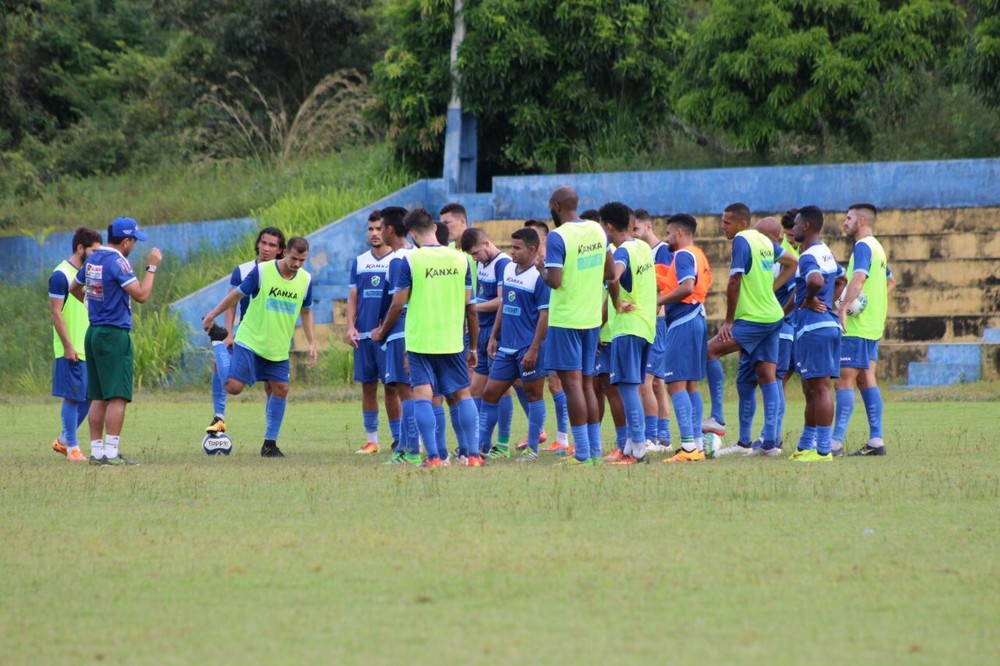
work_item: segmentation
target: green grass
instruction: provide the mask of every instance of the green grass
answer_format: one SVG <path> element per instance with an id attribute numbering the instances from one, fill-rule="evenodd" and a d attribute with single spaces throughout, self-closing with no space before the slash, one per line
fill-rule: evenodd
<path id="1" fill-rule="evenodd" d="M 129 408 L 122 448 L 145 464 L 133 469 L 74 467 L 46 449 L 57 425 L 58 403 L 10 399 L 0 406 L 7 436 L 0 457 L 0 590 L 0 653 L 5 663 L 446 663 L 876 663 L 991 663 L 1000 646 L 997 621 L 1000 476 L 995 409 L 975 402 L 906 402 L 897 394 L 889 395 L 886 420 L 890 457 L 801 466 L 785 460 L 731 458 L 686 465 L 653 464 L 639 468 L 565 469 L 549 457 L 528 468 L 508 461 L 481 470 L 389 468 L 352 453 L 362 439 L 359 404 L 291 399 L 281 440 L 287 460 L 261 460 L 257 455 L 263 424 L 260 395 L 231 402 L 229 423 L 237 449 L 228 459 L 202 456 L 198 428 L 208 414 L 208 396 L 144 394 Z M 857 447 L 864 435 L 858 413 L 848 446 Z M 796 427 L 803 404 L 790 403 L 789 428 Z M 514 435 L 524 432 L 523 415 L 517 414 Z"/>

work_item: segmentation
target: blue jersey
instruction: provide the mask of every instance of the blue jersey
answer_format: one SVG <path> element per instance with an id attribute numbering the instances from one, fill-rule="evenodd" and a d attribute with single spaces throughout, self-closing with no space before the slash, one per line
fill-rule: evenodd
<path id="1" fill-rule="evenodd" d="M 107 326 L 129 330 L 132 330 L 131 298 L 124 288 L 137 280 L 128 259 L 114 248 L 102 246 L 90 256 L 77 273 L 76 282 L 85 286 L 85 302 L 88 307 L 90 326 Z"/>
<path id="2" fill-rule="evenodd" d="M 830 249 L 823 243 L 818 243 L 801 252 L 794 280 L 795 286 L 795 335 L 797 340 L 804 333 L 821 328 L 840 326 L 833 304 L 836 278 L 844 271 L 836 262 Z M 802 308 L 807 292 L 807 279 L 814 273 L 820 274 L 825 282 L 817 294 L 818 298 L 827 305 L 827 312 L 821 313 Z"/>
<path id="3" fill-rule="evenodd" d="M 508 255 L 500 252 L 486 264 L 477 263 L 477 289 L 474 302 L 483 303 L 494 300 L 499 293 L 499 287 L 505 275 L 505 268 L 512 263 Z M 478 319 L 480 331 L 492 329 L 496 316 L 496 312 L 478 312 Z"/>
<path id="4" fill-rule="evenodd" d="M 383 300 L 388 271 L 393 255 L 392 251 L 381 257 L 376 257 L 370 249 L 352 261 L 350 275 L 350 288 L 357 291 L 357 305 L 355 322 L 351 322 L 359 332 L 362 339 L 370 338 L 370 332 L 376 328 L 384 315 Z"/>
<path id="5" fill-rule="evenodd" d="M 231 274 L 230 285 L 233 289 L 237 289 L 250 272 L 257 264 L 257 260 L 251 260 L 236 267 Z M 238 320 L 242 321 L 250 301 L 249 297 L 245 296 L 239 301 L 238 308 Z"/>
<path id="6" fill-rule="evenodd" d="M 502 279 L 502 316 L 499 343 L 499 350 L 513 355 L 530 346 L 534 338 L 540 311 L 549 307 L 550 288 L 545 284 L 534 265 L 520 273 L 516 264 L 508 260 Z"/>
<path id="7" fill-rule="evenodd" d="M 383 302 L 386 312 L 396 291 L 405 257 L 413 249 L 404 247 L 397 250 L 392 253 L 387 274 L 385 296 Z M 404 337 L 406 312 L 408 305 L 404 304 L 403 309 L 398 319 L 385 338 L 386 342 Z"/>
<path id="8" fill-rule="evenodd" d="M 673 254 L 673 263 L 678 285 L 691 280 L 697 284 L 698 276 L 698 269 L 696 257 L 693 253 L 684 249 L 682 249 Z M 703 304 L 699 303 L 671 303 L 666 305 L 665 315 L 669 323 L 680 321 L 692 313 L 701 311 Z"/>
<path id="9" fill-rule="evenodd" d="M 748 274 L 752 267 L 751 249 L 748 241 L 743 237 L 738 235 L 733 239 L 732 252 L 732 257 L 730 275 L 739 273 L 744 274 Z M 778 259 L 785 254 L 785 250 L 779 245 L 773 242 L 774 262 L 777 264 Z"/>
<path id="10" fill-rule="evenodd" d="M 253 298 L 258 295 L 260 286 L 260 280 L 259 267 L 255 265 L 240 285 L 239 290 L 247 299 Z M 312 305 L 312 290 L 313 282 L 311 279 L 301 306 L 303 310 L 310 309 Z M 281 260 L 271 260 L 275 262 Z"/>

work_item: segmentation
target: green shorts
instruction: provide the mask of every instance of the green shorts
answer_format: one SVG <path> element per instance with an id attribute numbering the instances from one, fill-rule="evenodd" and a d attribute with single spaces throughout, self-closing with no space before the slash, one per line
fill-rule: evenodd
<path id="1" fill-rule="evenodd" d="M 90 326 L 87 331 L 85 339 L 85 346 L 87 369 L 87 399 L 105 401 L 114 398 L 123 398 L 131 403 L 133 392 L 134 357 L 132 341 L 129 330 L 108 326 Z"/>

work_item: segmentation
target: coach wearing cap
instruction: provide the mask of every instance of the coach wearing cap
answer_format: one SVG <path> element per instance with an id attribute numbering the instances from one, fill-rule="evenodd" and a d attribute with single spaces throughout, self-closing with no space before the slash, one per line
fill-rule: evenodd
<path id="1" fill-rule="evenodd" d="M 147 256 L 145 275 L 140 283 L 127 259 L 139 241 L 145 241 L 147 237 L 133 218 L 118 217 L 108 227 L 108 243 L 91 254 L 77 274 L 71 293 L 86 304 L 90 323 L 85 340 L 88 381 L 87 391 L 91 404 L 88 418 L 91 437 L 90 464 L 101 466 L 138 465 L 119 453 L 119 442 L 127 404 L 132 401 L 134 362 L 133 347 L 130 332 L 132 328 L 131 298 L 143 304 L 150 298 L 156 271 L 162 257 L 160 250 L 154 247 Z"/>

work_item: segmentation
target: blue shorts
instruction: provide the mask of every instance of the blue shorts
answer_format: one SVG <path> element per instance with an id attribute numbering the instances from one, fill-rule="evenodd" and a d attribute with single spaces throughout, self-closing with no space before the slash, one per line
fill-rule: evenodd
<path id="1" fill-rule="evenodd" d="M 779 339 L 781 329 L 784 324 L 784 320 L 768 324 L 736 320 L 732 328 L 733 337 L 742 349 L 737 372 L 737 383 L 756 383 L 756 365 L 760 362 L 778 363 Z"/>
<path id="2" fill-rule="evenodd" d="M 656 329 L 654 342 L 650 347 L 647 358 L 646 373 L 661 379 L 665 379 L 665 374 L 667 347 L 667 325 L 665 317 L 658 317 L 656 320 Z"/>
<path id="3" fill-rule="evenodd" d="M 699 381 L 705 378 L 707 371 L 707 322 L 704 316 L 698 315 L 688 321 L 671 326 L 666 333 L 666 360 L 664 378 L 665 382 L 690 381 Z"/>
<path id="4" fill-rule="evenodd" d="M 403 383 L 408 385 L 410 381 L 409 374 L 406 369 L 406 360 L 405 340 L 402 336 L 391 340 L 386 343 L 384 349 L 384 367 L 383 384 Z"/>
<path id="5" fill-rule="evenodd" d="M 626 383 L 633 384 L 642 384 L 645 380 L 645 371 L 650 344 L 646 339 L 632 335 L 621 335 L 612 339 L 611 348 L 611 376 L 610 380 L 612 384 Z"/>
<path id="6" fill-rule="evenodd" d="M 796 363 L 796 370 L 803 379 L 824 378 L 838 378 L 840 374 L 841 331 L 838 325 L 810 330 L 799 335 L 794 342 Z"/>
<path id="7" fill-rule="evenodd" d="M 503 381 L 512 381 L 519 378 L 525 383 L 543 378 L 549 374 L 544 362 L 544 349 L 540 349 L 536 362 L 535 368 L 527 373 L 522 366 L 523 358 L 527 350 L 523 349 L 515 353 L 510 353 L 499 350 L 492 362 L 488 378 Z"/>
<path id="8" fill-rule="evenodd" d="M 272 361 L 265 359 L 246 347 L 236 343 L 233 348 L 233 356 L 230 371 L 230 378 L 237 380 L 247 386 L 251 386 L 257 381 L 273 381 L 286 384 L 290 382 L 290 363 L 288 358 L 282 361 Z"/>
<path id="9" fill-rule="evenodd" d="M 850 336 L 843 336 L 842 340 L 840 358 L 840 367 L 869 369 L 871 363 L 877 362 L 878 358 L 879 341 Z"/>
<path id="10" fill-rule="evenodd" d="M 610 358 L 611 348 L 610 343 L 600 342 L 597 348 L 595 356 L 595 375 L 610 374 L 611 370 L 611 362 Z"/>
<path id="11" fill-rule="evenodd" d="M 469 387 L 470 381 L 465 352 L 450 354 L 427 354 L 412 352 L 408 352 L 411 388 L 429 384 L 432 388 L 434 395 L 450 396 L 460 390 Z"/>
<path id="12" fill-rule="evenodd" d="M 384 377 L 385 354 L 380 343 L 368 338 L 357 340 L 357 346 L 354 350 L 354 381 L 364 383 L 375 383 Z"/>
<path id="13" fill-rule="evenodd" d="M 493 362 L 487 353 L 488 342 L 492 331 L 492 326 L 480 328 L 477 344 L 477 364 L 474 370 L 475 373 L 486 376 L 490 375 L 490 368 Z"/>
<path id="14" fill-rule="evenodd" d="M 75 402 L 87 402 L 87 369 L 85 361 L 71 361 L 64 357 L 55 358 L 52 383 L 52 396 Z"/>
<path id="15" fill-rule="evenodd" d="M 588 329 L 572 329 L 550 326 L 543 346 L 548 369 L 569 371 L 574 370 L 582 370 L 583 376 L 593 376 L 595 372 L 596 353 L 599 341 L 599 327 Z"/>
<path id="16" fill-rule="evenodd" d="M 779 337 L 779 345 L 777 369 L 777 376 L 780 380 L 787 375 L 795 372 L 793 357 L 794 337 L 794 328 L 786 321 L 781 330 Z"/>

